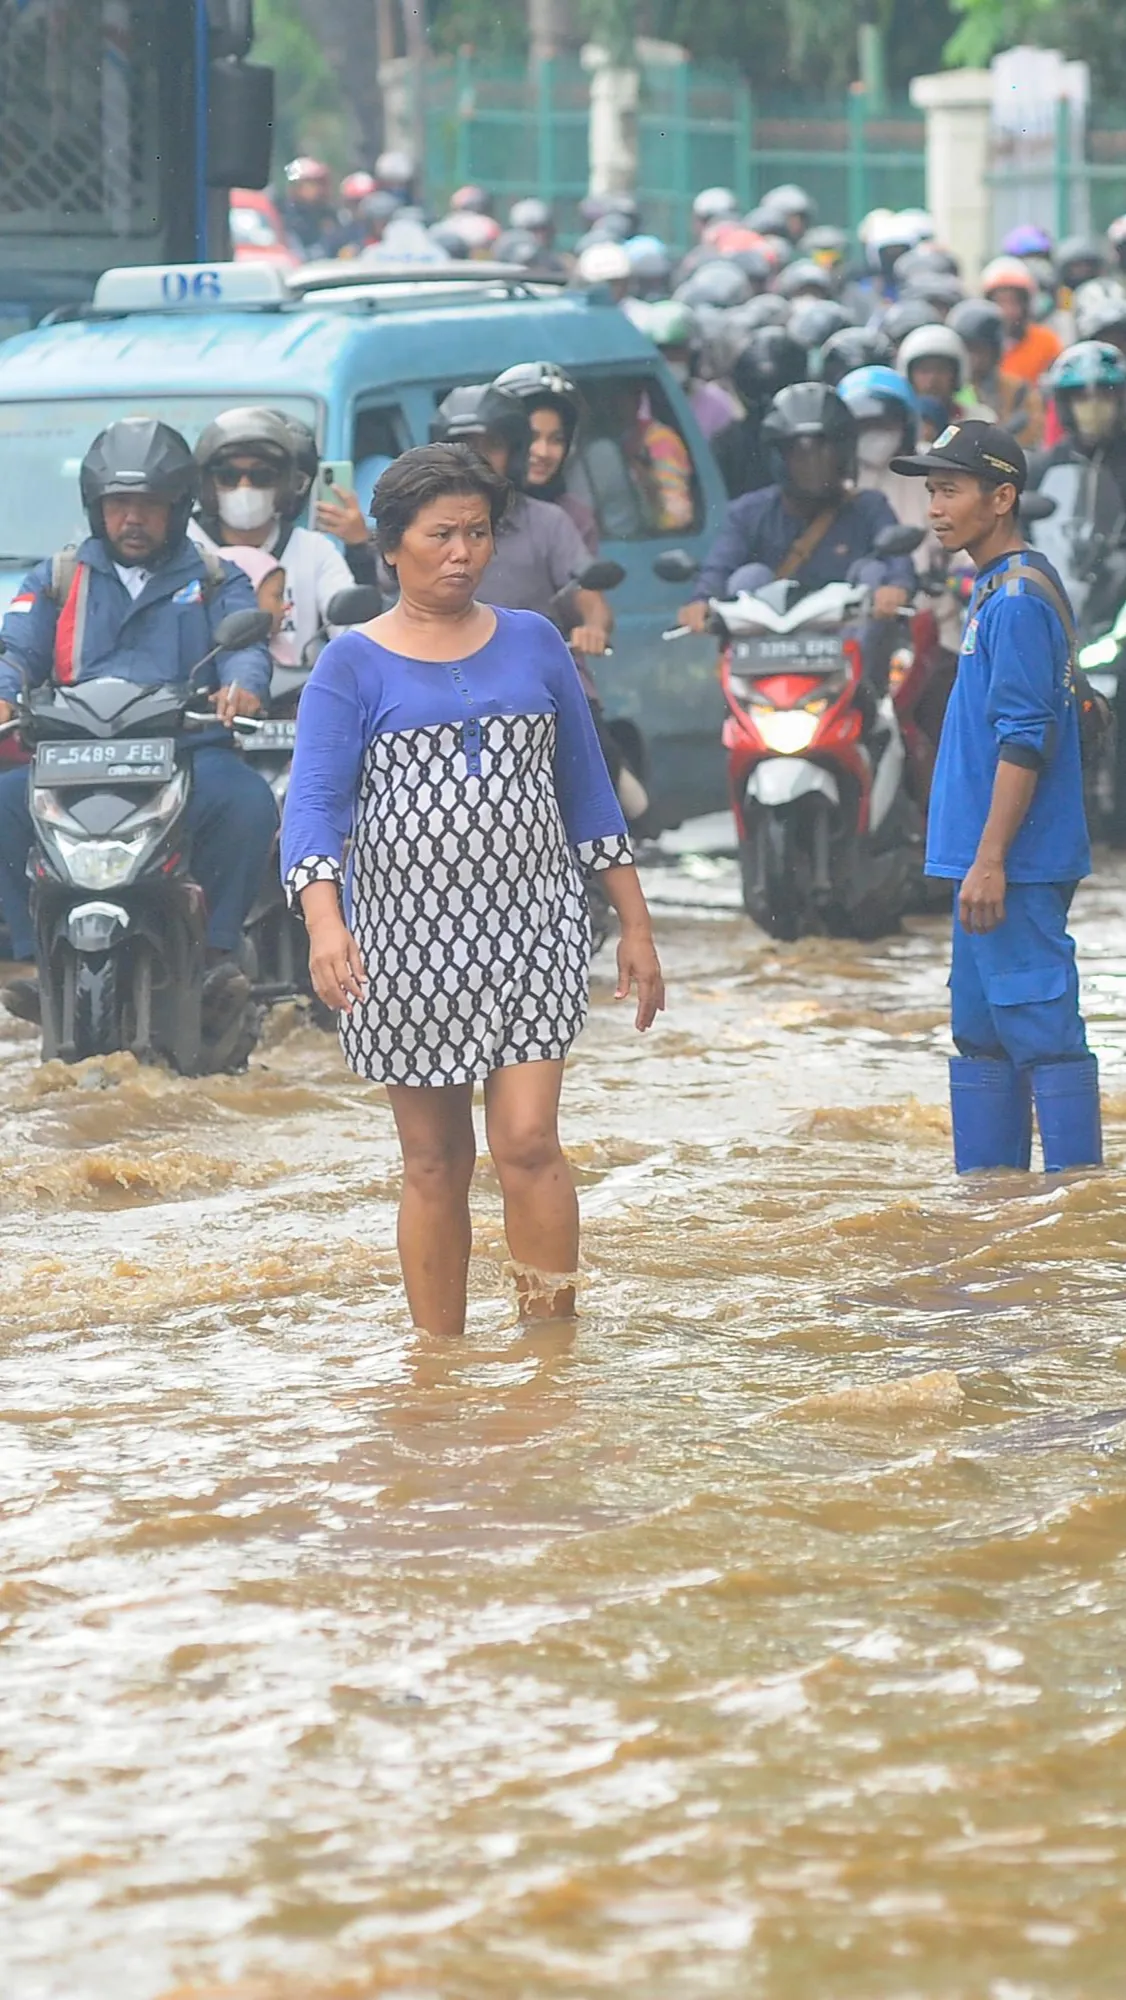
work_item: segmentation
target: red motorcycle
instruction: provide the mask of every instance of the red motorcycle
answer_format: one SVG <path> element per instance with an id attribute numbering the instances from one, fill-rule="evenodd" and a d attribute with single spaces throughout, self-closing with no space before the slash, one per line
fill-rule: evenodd
<path id="1" fill-rule="evenodd" d="M 713 622 L 721 639 L 720 676 L 728 711 L 723 731 L 746 910 L 763 929 L 784 940 L 814 931 L 868 938 L 895 930 L 921 885 L 924 822 L 934 748 L 919 719 L 919 705 L 934 673 L 939 651 L 933 614 L 925 609 L 904 620 L 902 636 L 870 617 L 872 585 L 865 581 L 834 582 L 802 596 L 794 581 L 779 579 L 712 606 Z M 885 634 L 891 641 L 886 693 L 878 696 L 864 670 L 863 643 L 880 643 Z M 872 553 L 876 560 L 910 552 L 921 538 L 918 529 L 886 529 Z"/>

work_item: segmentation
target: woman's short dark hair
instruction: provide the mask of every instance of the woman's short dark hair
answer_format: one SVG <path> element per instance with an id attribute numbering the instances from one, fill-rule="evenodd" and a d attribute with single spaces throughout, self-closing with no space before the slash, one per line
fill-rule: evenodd
<path id="1" fill-rule="evenodd" d="M 423 508 L 448 494 L 479 495 L 487 504 L 494 534 L 507 512 L 513 493 L 508 481 L 489 465 L 471 446 L 463 443 L 432 443 L 407 450 L 383 472 L 373 493 L 372 510 L 376 520 L 376 541 L 381 556 L 396 550 L 405 532 Z"/>

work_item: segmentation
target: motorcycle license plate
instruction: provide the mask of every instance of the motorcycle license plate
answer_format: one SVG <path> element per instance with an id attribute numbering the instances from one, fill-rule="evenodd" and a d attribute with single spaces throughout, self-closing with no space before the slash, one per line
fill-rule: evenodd
<path id="1" fill-rule="evenodd" d="M 735 655 L 744 671 L 777 672 L 781 670 L 816 672 L 825 671 L 840 663 L 842 656 L 841 640 L 835 635 L 802 637 L 796 634 L 742 641 L 735 646 Z"/>
<path id="2" fill-rule="evenodd" d="M 267 720 L 257 729 L 241 738 L 243 751 L 252 755 L 256 752 L 276 752 L 280 750 L 293 750 L 296 738 L 296 722 L 291 720 Z"/>
<path id="3" fill-rule="evenodd" d="M 40 744 L 35 750 L 34 785 L 53 788 L 152 784 L 169 780 L 174 773 L 175 740 L 169 737 L 107 741 L 65 741 Z"/>

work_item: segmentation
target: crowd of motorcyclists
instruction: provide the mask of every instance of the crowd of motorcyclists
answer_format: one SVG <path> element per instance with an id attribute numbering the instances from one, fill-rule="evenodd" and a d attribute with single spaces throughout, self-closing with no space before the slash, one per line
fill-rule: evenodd
<path id="1" fill-rule="evenodd" d="M 973 284 L 920 210 L 872 211 L 852 244 L 795 184 L 774 188 L 746 215 L 731 189 L 704 188 L 692 204 L 692 245 L 679 254 L 647 230 L 635 199 L 625 195 L 586 198 L 574 248 L 560 249 L 551 208 L 529 195 L 498 220 L 487 189 L 463 187 L 436 220 L 415 203 L 410 159 L 389 152 L 336 185 L 324 164 L 304 157 L 289 164 L 281 209 L 291 245 L 303 258 L 490 260 L 589 289 L 618 305 L 663 356 L 719 466 L 731 505 L 679 614 L 685 629 L 704 631 L 712 603 L 782 575 L 807 592 L 863 572 L 870 586 L 867 668 L 878 692 L 885 685 L 892 643 L 879 640 L 926 580 L 938 612 L 938 675 L 952 679 L 962 605 L 960 581 L 928 531 L 922 483 L 898 476 L 891 463 L 969 416 L 1003 423 L 1030 453 L 1033 488 L 1054 465 L 1096 462 L 1115 483 L 1126 523 L 1126 216 L 1103 237 L 1053 243 L 1037 228 L 1016 229 Z M 232 723 L 262 713 L 278 668 L 306 669 L 330 631 L 329 604 L 353 583 L 393 588 L 374 555 L 369 492 L 316 495 L 317 441 L 304 424 L 268 407 L 229 408 L 205 428 L 193 450 L 155 414 L 114 423 L 92 442 L 79 475 L 90 535 L 74 552 L 55 552 L 31 572 L 3 622 L 0 723 L 11 721 L 30 687 L 107 675 L 138 681 L 176 681 L 212 652 L 208 690 L 216 725 L 195 739 L 190 838 L 208 913 L 208 1005 L 219 1014 L 250 991 L 239 948 L 243 923 L 271 861 L 278 813 L 269 785 L 234 750 Z M 494 379 L 454 388 L 436 409 L 432 437 L 470 443 L 511 481 L 517 495 L 483 582 L 485 600 L 553 617 L 572 645 L 628 819 L 643 830 L 648 802 L 643 764 L 606 722 L 588 662 L 608 651 L 614 622 L 605 590 L 585 579 L 604 533 L 642 491 L 652 527 L 670 537 L 690 527 L 696 503 L 692 458 L 680 432 L 625 379 L 613 436 L 588 434 L 582 388 L 548 358 L 532 356 Z M 34 959 L 27 867 L 32 835 L 25 770 L 0 775 L 0 896 L 15 958 Z M 230 651 L 217 635 L 229 613 L 257 606 L 269 613 L 269 636 Z M 876 537 L 899 522 L 921 531 L 915 552 L 871 561 Z M 29 975 L 6 989 L 10 1010 L 38 1018 L 37 985 Z M 1126 834 L 1126 800 L 1114 825 Z"/>

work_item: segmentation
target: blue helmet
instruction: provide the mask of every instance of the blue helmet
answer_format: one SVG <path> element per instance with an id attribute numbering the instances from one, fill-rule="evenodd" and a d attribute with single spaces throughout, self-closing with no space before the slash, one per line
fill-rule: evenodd
<path id="1" fill-rule="evenodd" d="M 920 408 L 918 396 L 906 378 L 890 367 L 872 364 L 856 369 L 845 375 L 837 385 L 837 392 L 858 422 L 881 417 L 890 406 L 902 421 L 904 434 L 904 449 L 911 450 L 914 445 Z"/>

